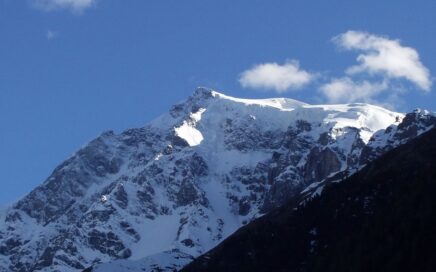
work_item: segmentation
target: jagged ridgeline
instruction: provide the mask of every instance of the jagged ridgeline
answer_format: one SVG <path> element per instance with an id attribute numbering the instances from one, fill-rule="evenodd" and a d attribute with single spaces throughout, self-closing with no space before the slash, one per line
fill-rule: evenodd
<path id="1" fill-rule="evenodd" d="M 327 105 L 311 105 L 285 98 L 256 100 L 234 98 L 200 87 L 185 101 L 172 107 L 170 111 L 141 128 L 127 130 L 119 134 L 105 132 L 85 146 L 56 168 L 46 180 L 26 196 L 0 213 L 0 271 L 79 271 L 91 267 L 96 271 L 124 271 L 121 269 L 179 269 L 215 246 L 243 225 L 280 206 L 303 191 L 307 199 L 319 194 L 334 177 L 344 173 L 348 175 L 392 148 L 405 143 L 434 126 L 436 119 L 432 113 L 420 109 L 405 115 L 367 104 Z"/>

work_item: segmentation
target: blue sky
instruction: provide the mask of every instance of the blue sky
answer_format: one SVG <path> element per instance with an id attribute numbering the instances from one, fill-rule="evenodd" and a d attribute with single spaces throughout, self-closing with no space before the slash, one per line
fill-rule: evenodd
<path id="1" fill-rule="evenodd" d="M 433 73 L 436 69 L 436 4 L 434 0 L 410 1 L 401 0 L 391 1 L 323 1 L 245 0 L 231 1 L 187 0 L 181 1 L 149 0 L 0 0 L 0 185 L 0 206 L 15 200 L 45 180 L 54 168 L 82 145 L 106 130 L 120 131 L 130 127 L 140 127 L 192 93 L 196 86 L 207 86 L 234 96 L 258 98 L 280 96 L 293 98 L 312 103 L 365 101 L 389 106 L 399 111 L 409 111 L 417 107 L 436 110 L 436 96 L 433 90 Z"/>

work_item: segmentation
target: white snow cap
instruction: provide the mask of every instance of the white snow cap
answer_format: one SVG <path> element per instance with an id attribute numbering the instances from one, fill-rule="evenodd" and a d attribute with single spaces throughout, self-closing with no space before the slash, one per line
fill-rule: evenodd
<path id="1" fill-rule="evenodd" d="M 199 145 L 205 138 L 203 131 L 213 131 L 219 128 L 211 128 L 210 124 L 217 124 L 221 122 L 226 118 L 240 118 L 244 116 L 249 116 L 251 120 L 262 124 L 265 129 L 285 129 L 298 120 L 304 120 L 310 123 L 315 123 L 328 124 L 335 128 L 353 127 L 363 129 L 361 135 L 363 141 L 367 142 L 373 133 L 381 129 L 384 129 L 395 122 L 399 117 L 402 118 L 404 114 L 387 110 L 381 107 L 364 103 L 339 104 L 321 105 L 312 105 L 296 100 L 288 98 L 247 99 L 232 97 L 204 87 L 199 87 L 188 100 L 193 102 L 197 107 L 194 112 L 190 112 L 186 118 L 174 127 L 176 134 L 187 141 L 190 146 L 194 146 Z"/>

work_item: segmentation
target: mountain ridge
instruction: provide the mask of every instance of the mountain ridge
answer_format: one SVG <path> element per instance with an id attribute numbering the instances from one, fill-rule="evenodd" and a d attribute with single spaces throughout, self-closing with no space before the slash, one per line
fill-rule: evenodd
<path id="1" fill-rule="evenodd" d="M 149 267 L 171 265 L 179 268 L 200 254 L 210 249 L 241 226 L 282 204 L 315 182 L 320 182 L 335 173 L 358 168 L 367 161 L 415 137 L 436 123 L 434 115 L 427 112 L 404 115 L 366 104 L 332 105 L 312 105 L 289 99 L 270 99 L 256 100 L 233 98 L 205 88 L 199 88 L 184 102 L 174 105 L 168 112 L 141 128 L 127 130 L 119 134 L 108 131 L 99 136 L 57 167 L 45 182 L 4 212 L 0 229 L 0 271 L 53 271 L 57 269 L 65 271 L 79 271 L 89 266 L 120 259 L 143 260 Z M 161 254 L 159 264 L 147 261 L 147 256 Z M 181 256 L 176 264 L 172 255 Z M 379 138 L 371 140 L 377 131 Z M 170 264 L 160 263 L 168 258 Z M 385 127 L 392 127 L 387 133 Z"/>

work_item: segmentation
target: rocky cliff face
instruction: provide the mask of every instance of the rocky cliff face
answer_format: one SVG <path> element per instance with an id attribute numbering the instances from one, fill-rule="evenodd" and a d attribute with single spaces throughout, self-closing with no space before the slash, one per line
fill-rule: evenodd
<path id="1" fill-rule="evenodd" d="M 320 182 L 315 182 L 302 191 L 302 205 L 309 199 L 321 193 L 326 185 L 339 182 L 346 178 L 360 169 L 365 165 L 389 151 L 397 147 L 406 143 L 433 128 L 436 127 L 436 115 L 425 110 L 418 109 L 406 114 L 399 124 L 393 124 L 388 127 L 373 134 L 368 143 L 360 148 L 360 155 L 358 159 L 358 163 L 348 163 L 348 167 L 344 171 L 340 171 L 323 180 Z"/>
<path id="2" fill-rule="evenodd" d="M 378 107 L 365 104 L 333 105 L 310 105 L 290 99 L 251 100 L 234 98 L 206 89 L 200 88 L 184 102 L 173 106 L 170 111 L 142 128 L 128 130 L 119 134 L 105 132 L 56 168 L 44 183 L 0 214 L 0 271 L 79 271 L 91 266 L 116 260 L 114 267 L 131 267 L 146 269 L 165 267 L 178 268 L 191 261 L 193 257 L 207 251 L 244 224 L 280 205 L 306 188 L 315 188 L 320 182 L 348 169 L 356 169 L 392 147 L 408 141 L 434 125 L 436 118 L 428 112 L 417 111 L 405 116 Z"/>

